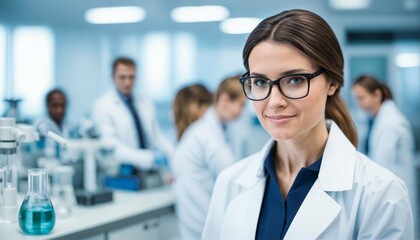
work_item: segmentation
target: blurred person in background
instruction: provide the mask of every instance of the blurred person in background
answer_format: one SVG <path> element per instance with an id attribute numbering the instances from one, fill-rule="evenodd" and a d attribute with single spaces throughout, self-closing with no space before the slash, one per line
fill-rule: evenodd
<path id="1" fill-rule="evenodd" d="M 115 59 L 112 65 L 112 78 L 115 88 L 107 92 L 94 103 L 92 116 L 95 123 L 100 132 L 102 139 L 115 146 L 115 156 L 120 163 L 127 164 L 138 169 L 148 170 L 160 164 L 172 156 L 174 149 L 173 145 L 162 132 L 158 122 L 154 105 L 150 100 L 138 95 L 134 92 L 134 88 L 136 81 L 136 64 L 132 59 L 125 57 L 120 57 Z"/>
<path id="2" fill-rule="evenodd" d="M 66 138 L 68 138 L 70 134 L 71 130 L 71 126 L 66 119 L 66 114 L 68 102 L 66 95 L 63 90 L 57 88 L 49 91 L 46 96 L 45 100 L 47 112 L 46 116 L 36 121 L 35 124 L 36 127 L 41 130 L 41 132 L 48 130 L 52 131 Z"/>
<path id="3" fill-rule="evenodd" d="M 365 142 L 366 155 L 379 164 L 390 170 L 404 181 L 408 188 L 412 203 L 414 213 L 417 208 L 416 200 L 417 198 L 414 158 L 415 160 L 415 146 L 413 132 L 412 128 L 407 118 L 400 111 L 393 100 L 392 93 L 388 87 L 372 76 L 362 75 L 356 79 L 353 85 L 353 92 L 359 106 L 363 110 L 369 112 L 369 117 Z"/>
<path id="4" fill-rule="evenodd" d="M 172 163 L 172 168 L 175 180 L 173 186 L 175 196 L 176 212 L 178 217 L 182 239 L 194 240 L 195 239 L 200 239 L 204 225 L 215 179 L 222 170 L 235 162 L 234 153 L 230 146 L 229 142 L 233 140 L 227 134 L 228 123 L 232 122 L 240 117 L 244 108 L 246 100 L 239 82 L 239 76 L 235 76 L 226 79 L 221 82 L 216 92 L 215 101 L 214 106 L 207 109 L 203 117 L 192 124 L 183 134 L 180 142 L 176 150 Z"/>
<path id="5" fill-rule="evenodd" d="M 213 101 L 213 96 L 206 87 L 200 84 L 194 84 L 185 87 L 179 90 L 175 97 L 173 104 L 173 112 L 177 134 L 177 140 L 180 141 L 183 134 L 187 128 L 189 126 L 195 121 L 203 116 L 206 111 Z"/>
<path id="6" fill-rule="evenodd" d="M 46 95 L 45 100 L 46 112 L 45 116 L 41 117 L 34 122 L 34 126 L 36 130 L 40 133 L 40 141 L 36 141 L 36 147 L 43 152 L 39 154 L 50 157 L 59 158 L 61 153 L 59 144 L 52 140 L 46 137 L 47 132 L 51 131 L 65 138 L 75 137 L 75 130 L 74 126 L 67 121 L 66 116 L 68 104 L 68 100 L 66 95 L 63 90 L 56 88 L 50 90 Z"/>

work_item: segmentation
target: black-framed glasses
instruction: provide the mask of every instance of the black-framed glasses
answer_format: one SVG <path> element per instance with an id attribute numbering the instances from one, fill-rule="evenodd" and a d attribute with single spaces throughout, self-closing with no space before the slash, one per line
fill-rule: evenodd
<path id="1" fill-rule="evenodd" d="M 273 86 L 277 85 L 280 91 L 286 98 L 293 99 L 300 99 L 305 97 L 309 94 L 310 86 L 310 80 L 318 76 L 324 72 L 324 68 L 321 68 L 315 72 L 311 74 L 306 73 L 302 73 L 290 74 L 283 76 L 276 80 L 271 80 L 265 77 L 249 75 L 249 73 L 245 73 L 240 79 L 240 83 L 242 84 L 243 90 L 247 98 L 253 101 L 261 101 L 267 98 L 270 94 Z"/>

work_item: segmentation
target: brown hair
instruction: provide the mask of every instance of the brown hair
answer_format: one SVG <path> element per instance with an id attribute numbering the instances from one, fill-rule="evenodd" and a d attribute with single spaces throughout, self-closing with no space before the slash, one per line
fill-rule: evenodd
<path id="1" fill-rule="evenodd" d="M 117 67 L 119 64 L 131 66 L 134 68 L 136 68 L 136 64 L 134 60 L 130 58 L 126 57 L 119 57 L 115 59 L 112 64 L 112 75 L 114 75 Z"/>
<path id="2" fill-rule="evenodd" d="M 344 61 L 341 49 L 338 41 L 333 31 L 326 21 L 315 13 L 305 10 L 295 10 L 286 11 L 265 19 L 255 28 L 248 38 L 243 51 L 243 59 L 245 67 L 249 71 L 248 59 L 253 48 L 259 43 L 267 40 L 290 44 L 304 53 L 315 63 L 324 69 L 327 80 L 339 86 L 333 96 L 328 96 L 326 104 L 325 117 L 334 120 L 354 146 L 357 146 L 357 133 L 347 108 L 339 93 L 340 89 L 344 84 L 343 71 Z"/>
<path id="3" fill-rule="evenodd" d="M 219 85 L 217 90 L 216 92 L 215 99 L 216 103 L 220 97 L 221 94 L 226 93 L 231 101 L 235 100 L 242 96 L 244 96 L 243 92 L 242 87 L 239 81 L 240 75 L 236 75 L 234 76 L 225 78 Z"/>
<path id="4" fill-rule="evenodd" d="M 178 91 L 175 97 L 173 104 L 173 111 L 177 133 L 177 139 L 180 140 L 186 128 L 199 118 L 200 109 L 204 106 L 209 106 L 212 104 L 213 96 L 207 89 L 207 88 L 200 84 L 192 84 L 194 85 L 187 86 Z"/>
<path id="5" fill-rule="evenodd" d="M 392 100 L 393 98 L 392 93 L 388 86 L 382 83 L 372 76 L 366 75 L 362 75 L 357 78 L 352 86 L 359 85 L 366 89 L 369 93 L 373 94 L 378 89 L 381 93 L 381 102 L 383 102 L 386 100 Z"/>

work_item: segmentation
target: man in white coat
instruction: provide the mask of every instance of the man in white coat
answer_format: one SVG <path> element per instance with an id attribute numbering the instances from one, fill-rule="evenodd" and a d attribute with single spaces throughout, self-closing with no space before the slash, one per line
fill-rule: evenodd
<path id="1" fill-rule="evenodd" d="M 115 156 L 119 162 L 130 164 L 138 168 L 145 170 L 151 169 L 155 165 L 156 161 L 162 159 L 162 155 L 169 159 L 174 150 L 172 143 L 168 140 L 159 127 L 154 107 L 151 101 L 136 94 L 133 91 L 136 80 L 136 64 L 132 59 L 124 57 L 120 57 L 113 62 L 112 69 L 112 76 L 115 88 L 106 93 L 99 99 L 94 104 L 92 117 L 101 134 L 102 139 L 115 146 Z"/>

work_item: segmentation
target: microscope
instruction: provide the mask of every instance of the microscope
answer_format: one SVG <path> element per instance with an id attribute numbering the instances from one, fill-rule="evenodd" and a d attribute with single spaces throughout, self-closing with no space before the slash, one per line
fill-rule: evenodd
<path id="1" fill-rule="evenodd" d="M 32 126 L 29 125 L 17 124 L 15 118 L 0 118 L 0 223 L 12 223 L 17 221 L 17 211 L 18 207 L 17 200 L 17 190 L 18 170 L 15 164 L 19 163 L 21 158 L 20 153 L 20 147 L 22 143 L 30 143 L 38 140 L 39 136 Z M 48 132 L 46 135 L 62 145 L 65 145 L 65 139 L 52 132 Z"/>

